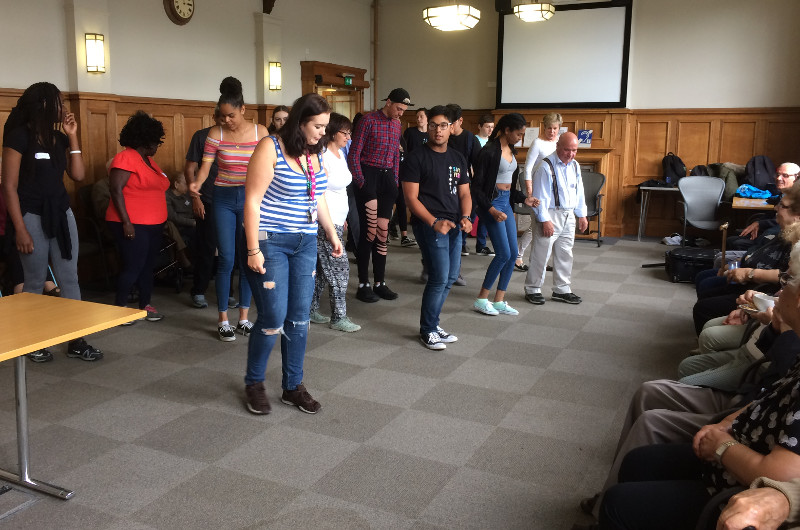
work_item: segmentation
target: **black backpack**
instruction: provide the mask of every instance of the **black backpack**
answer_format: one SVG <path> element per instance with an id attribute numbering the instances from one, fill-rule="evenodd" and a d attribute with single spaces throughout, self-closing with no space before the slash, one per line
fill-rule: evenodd
<path id="1" fill-rule="evenodd" d="M 664 180 L 669 184 L 673 185 L 677 185 L 678 180 L 686 175 L 686 166 L 678 156 L 671 152 L 669 152 L 662 160 L 662 164 Z"/>
<path id="2" fill-rule="evenodd" d="M 769 157 L 762 155 L 758 155 L 751 158 L 747 163 L 745 167 L 745 175 L 743 183 L 751 185 L 759 189 L 769 191 L 775 194 L 777 190 L 775 183 L 775 175 L 776 169 L 773 163 Z"/>
<path id="3" fill-rule="evenodd" d="M 691 170 L 690 175 L 691 176 L 710 176 L 710 174 L 708 166 L 704 165 L 697 165 Z"/>

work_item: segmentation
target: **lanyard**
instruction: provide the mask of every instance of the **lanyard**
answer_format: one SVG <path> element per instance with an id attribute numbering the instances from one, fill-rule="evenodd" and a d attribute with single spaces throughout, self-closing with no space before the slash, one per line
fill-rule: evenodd
<path id="1" fill-rule="evenodd" d="M 314 171 L 309 152 L 305 151 L 307 168 L 303 166 L 299 157 L 295 158 L 296 162 L 302 169 L 307 181 L 307 189 L 309 197 L 309 201 L 313 203 L 315 199 L 316 184 L 316 180 Z"/>

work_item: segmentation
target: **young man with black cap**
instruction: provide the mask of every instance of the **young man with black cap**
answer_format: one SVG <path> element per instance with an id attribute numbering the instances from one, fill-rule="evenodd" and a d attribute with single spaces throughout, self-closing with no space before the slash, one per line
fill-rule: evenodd
<path id="1" fill-rule="evenodd" d="M 399 151 L 402 128 L 399 119 L 411 103 L 409 94 L 405 89 L 397 88 L 391 91 L 383 108 L 367 114 L 357 123 L 348 155 L 348 165 L 352 174 L 361 229 L 357 257 L 359 284 L 356 298 L 364 302 L 376 302 L 381 298 L 392 300 L 399 296 L 385 284 L 385 269 L 388 246 L 388 227 L 398 190 L 399 160 Z M 370 287 L 369 278 L 370 256 L 373 264 L 374 287 Z"/>
<path id="2" fill-rule="evenodd" d="M 412 227 L 428 270 L 428 278 L 423 292 L 420 322 L 420 340 L 425 347 L 434 350 L 446 349 L 446 344 L 458 341 L 455 336 L 444 331 L 439 325 L 440 313 L 451 287 L 458 276 L 461 263 L 461 231 L 472 230 L 469 215 L 472 209 L 472 202 L 470 190 L 469 165 L 461 153 L 447 146 L 452 129 L 447 107 L 435 106 L 428 112 L 428 143 L 408 155 L 402 169 L 402 183 L 407 205 L 412 213 Z"/>

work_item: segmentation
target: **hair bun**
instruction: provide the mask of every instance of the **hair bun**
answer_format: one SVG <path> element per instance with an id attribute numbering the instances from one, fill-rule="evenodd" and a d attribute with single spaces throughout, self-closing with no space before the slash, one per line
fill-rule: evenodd
<path id="1" fill-rule="evenodd" d="M 241 96 L 243 91 L 242 84 L 236 77 L 229 76 L 224 78 L 220 84 L 219 89 L 221 95 L 226 96 L 232 96 L 234 97 Z"/>

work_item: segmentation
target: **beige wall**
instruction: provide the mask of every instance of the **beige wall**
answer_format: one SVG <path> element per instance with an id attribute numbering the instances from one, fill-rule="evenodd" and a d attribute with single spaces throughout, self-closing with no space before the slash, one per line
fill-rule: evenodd
<path id="1" fill-rule="evenodd" d="M 160 0 L 0 0 L 0 48 L 3 52 L 0 87 L 24 88 L 37 81 L 49 80 L 63 90 L 188 100 L 217 100 L 220 79 L 231 74 L 243 82 L 245 101 L 256 103 L 289 104 L 300 95 L 300 61 L 312 59 L 371 69 L 371 11 L 369 0 L 278 0 L 271 15 L 261 14 L 263 0 L 198 1 L 196 11 L 189 25 L 177 26 L 168 19 Z M 87 31 L 105 34 L 108 58 L 106 75 L 85 73 L 85 54 L 83 36 Z M 279 59 L 283 65 L 283 91 L 268 93 L 262 89 L 265 81 L 262 62 Z"/>

